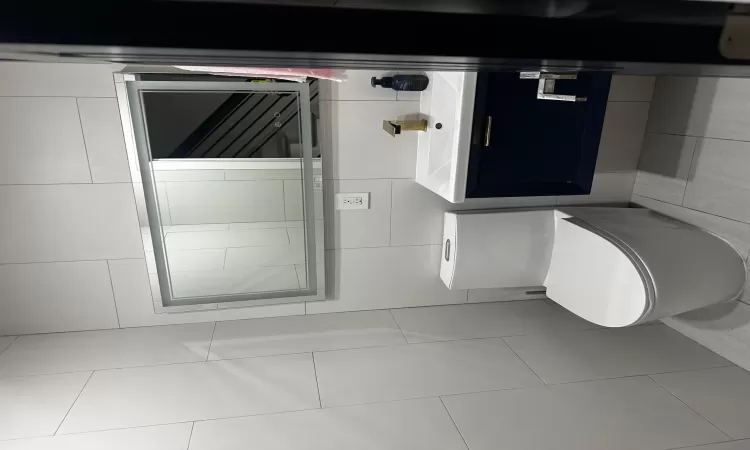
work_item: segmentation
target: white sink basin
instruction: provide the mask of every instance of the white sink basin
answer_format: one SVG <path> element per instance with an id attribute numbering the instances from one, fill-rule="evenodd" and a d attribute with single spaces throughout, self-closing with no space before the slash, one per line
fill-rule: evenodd
<path id="1" fill-rule="evenodd" d="M 428 120 L 428 131 L 419 133 L 416 175 L 414 180 L 452 203 L 460 203 L 465 200 L 468 163 L 476 84 L 476 72 L 431 72 L 429 87 L 421 93 L 420 111 Z M 441 124 L 440 130 L 435 126 Z"/>

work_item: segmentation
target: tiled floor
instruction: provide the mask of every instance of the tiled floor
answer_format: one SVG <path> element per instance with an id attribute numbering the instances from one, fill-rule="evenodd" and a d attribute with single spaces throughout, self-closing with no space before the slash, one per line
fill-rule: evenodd
<path id="1" fill-rule="evenodd" d="M 519 450 L 570 449 L 665 450 L 690 447 L 699 450 L 750 450 L 750 374 L 660 323 L 625 329 L 601 329 L 575 317 L 550 302 L 538 300 L 344 313 L 171 326 L 0 338 L 0 450 L 102 449 L 195 450 L 267 449 L 272 450 Z"/>

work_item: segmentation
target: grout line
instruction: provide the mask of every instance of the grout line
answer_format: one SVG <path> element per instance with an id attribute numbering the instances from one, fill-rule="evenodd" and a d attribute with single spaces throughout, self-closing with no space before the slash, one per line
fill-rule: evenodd
<path id="1" fill-rule="evenodd" d="M 94 183 L 93 177 L 91 169 L 91 163 L 88 152 L 85 135 L 84 129 L 83 127 L 82 120 L 78 98 L 75 99 L 77 113 L 79 120 L 79 125 L 83 142 L 84 148 L 85 153 L 87 161 L 87 165 L 90 178 L 90 183 Z"/>
<path id="2" fill-rule="evenodd" d="M 690 181 L 693 166 L 695 162 L 696 157 L 696 153 L 698 153 L 698 144 L 701 138 L 696 138 L 694 143 L 693 150 L 691 157 L 691 161 L 685 182 L 685 186 L 683 191 L 683 195 L 679 206 L 683 206 L 684 204 L 687 188 Z"/>
<path id="3" fill-rule="evenodd" d="M 1 355 L 6 351 L 15 343 L 19 336 L 13 336 L 10 343 L 4 348 L 5 349 L 0 350 L 0 355 Z"/>
<path id="4" fill-rule="evenodd" d="M 463 441 L 465 445 L 467 450 L 469 450 L 469 446 L 451 414 L 444 402 L 443 398 L 439 396 L 438 398 L 440 401 L 445 410 L 453 424 L 456 430 Z"/>
<path id="5" fill-rule="evenodd" d="M 206 361 L 208 361 L 210 356 L 210 353 L 216 330 L 218 322 L 215 321 L 210 342 L 209 341 L 209 346 L 206 358 L 205 362 Z"/>
<path id="6" fill-rule="evenodd" d="M 320 393 L 318 378 L 316 365 L 315 360 L 314 352 L 311 352 L 312 361 L 314 370 L 314 373 L 316 381 L 316 386 L 319 402 L 319 406 L 322 410 L 322 401 Z"/>
<path id="7" fill-rule="evenodd" d="M 286 210 L 286 199 L 285 188 L 285 184 L 283 180 L 281 180 L 282 194 L 282 198 L 284 205 L 284 219 L 285 223 L 287 221 Z"/>
<path id="8" fill-rule="evenodd" d="M 706 444 L 699 444 L 682 447 L 676 447 L 668 449 L 666 450 L 678 450 L 696 448 L 701 447 L 710 447 L 719 444 L 731 442 L 740 442 L 747 441 L 750 445 L 750 439 L 746 438 L 741 438 L 743 439 L 736 439 L 729 441 L 723 441 L 714 443 Z"/>
<path id="9" fill-rule="evenodd" d="M 115 310 L 118 328 L 118 329 L 121 328 L 119 314 L 117 306 L 115 290 L 113 285 L 113 281 L 112 276 L 111 269 L 108 259 L 107 262 L 107 266 L 110 283 L 110 286 L 112 291 L 114 308 Z"/>
<path id="10" fill-rule="evenodd" d="M 389 196 L 390 200 L 389 217 L 389 246 L 392 246 L 392 223 L 393 201 L 393 180 L 391 180 L 389 184 L 390 186 L 390 191 Z"/>
<path id="11" fill-rule="evenodd" d="M 228 253 L 229 246 L 224 249 L 225 250 L 224 254 L 224 258 L 222 268 L 222 270 L 226 270 L 226 264 Z"/>
<path id="12" fill-rule="evenodd" d="M 189 450 L 191 444 L 193 432 L 194 430 L 195 422 L 193 421 L 192 423 L 188 441 L 188 444 L 186 450 Z"/>
<path id="13" fill-rule="evenodd" d="M 82 182 L 60 183 L 0 183 L 0 186 L 62 186 L 79 185 L 88 186 L 97 185 L 95 186 L 104 185 L 131 185 L 134 183 L 130 181 L 124 182 Z"/>
<path id="14" fill-rule="evenodd" d="M 675 398 L 683 404 L 701 417 L 709 423 L 726 436 L 730 440 L 734 439 L 730 436 L 719 427 L 706 417 L 697 411 L 671 391 L 661 384 L 655 379 L 651 376 L 656 374 L 652 374 L 648 375 L 649 380 L 650 379 L 665 391 Z"/>
<path id="15" fill-rule="evenodd" d="M 524 359 L 520 357 L 516 351 L 506 342 L 504 338 L 500 338 L 506 346 L 507 348 L 511 350 L 516 357 L 531 371 L 543 385 L 547 386 L 548 385 L 529 365 Z"/>
<path id="16" fill-rule="evenodd" d="M 43 261 L 21 262 L 0 263 L 0 266 L 11 265 L 45 264 L 71 263 L 82 262 L 100 262 L 111 261 L 134 260 L 145 260 L 145 255 L 144 257 L 128 258 L 116 258 L 94 259 L 71 260 L 49 261 Z"/>
<path id="17" fill-rule="evenodd" d="M 686 134 L 670 133 L 660 132 L 648 132 L 651 134 L 657 134 L 673 136 L 688 137 L 693 137 L 699 139 L 706 139 L 726 141 L 737 142 L 748 144 L 750 144 L 750 141 L 740 140 L 736 139 L 722 138 L 707 136 L 705 136 Z"/>
<path id="18" fill-rule="evenodd" d="M 407 344 L 411 344 L 406 337 L 400 325 L 394 315 L 392 309 L 388 309 L 388 310 L 391 315 L 401 334 Z"/>
<path id="19" fill-rule="evenodd" d="M 82 394 L 91 379 L 96 371 L 96 370 L 92 371 L 81 389 L 73 402 L 53 434 L 51 435 L 53 436 L 57 435 L 57 433 L 76 403 Z"/>

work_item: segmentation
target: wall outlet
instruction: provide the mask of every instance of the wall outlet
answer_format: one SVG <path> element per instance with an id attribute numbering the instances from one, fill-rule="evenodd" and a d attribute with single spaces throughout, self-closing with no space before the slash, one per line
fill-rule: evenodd
<path id="1" fill-rule="evenodd" d="M 369 193 L 338 193 L 336 196 L 336 210 L 356 210 L 369 209 Z"/>

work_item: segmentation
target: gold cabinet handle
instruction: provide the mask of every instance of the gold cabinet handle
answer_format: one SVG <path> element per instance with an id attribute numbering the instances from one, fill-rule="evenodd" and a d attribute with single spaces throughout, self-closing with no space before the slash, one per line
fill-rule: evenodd
<path id="1" fill-rule="evenodd" d="M 492 116 L 487 116 L 487 121 L 484 138 L 484 147 L 489 147 L 490 145 L 490 141 L 492 125 Z"/>

